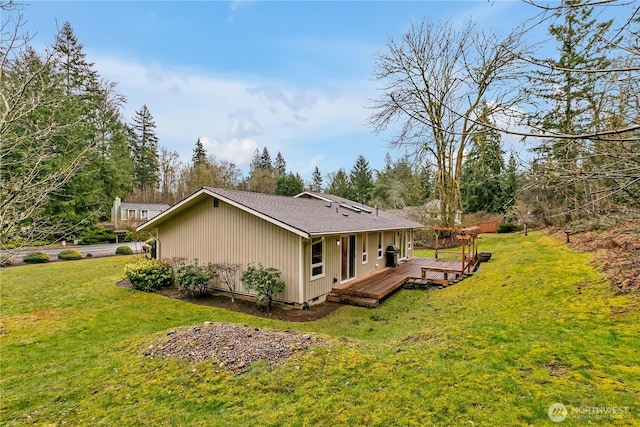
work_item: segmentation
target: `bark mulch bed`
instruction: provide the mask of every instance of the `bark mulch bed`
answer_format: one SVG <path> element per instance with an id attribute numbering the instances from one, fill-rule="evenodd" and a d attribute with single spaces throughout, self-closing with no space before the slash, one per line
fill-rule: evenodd
<path id="1" fill-rule="evenodd" d="M 320 319 L 328 315 L 341 306 L 339 303 L 327 302 L 309 307 L 309 309 L 301 309 L 295 308 L 281 304 L 273 303 L 272 308 L 268 310 L 256 304 L 255 300 L 238 297 L 232 302 L 229 293 L 215 291 L 206 295 L 195 297 L 186 292 L 180 290 L 176 287 L 172 287 L 162 288 L 156 292 L 157 294 L 195 304 L 219 308 L 265 318 L 293 322 L 308 322 Z M 122 287 L 131 288 L 131 285 L 127 279 L 122 279 L 117 285 Z"/>

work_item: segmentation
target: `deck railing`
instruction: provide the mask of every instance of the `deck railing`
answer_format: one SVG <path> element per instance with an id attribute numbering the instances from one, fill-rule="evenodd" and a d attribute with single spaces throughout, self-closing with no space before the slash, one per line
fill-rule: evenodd
<path id="1" fill-rule="evenodd" d="M 472 226 L 463 228 L 451 227 L 435 227 L 434 229 L 436 236 L 435 253 L 435 257 L 437 260 L 439 255 L 444 254 L 456 255 L 460 259 L 462 272 L 471 272 L 471 268 L 477 264 L 478 256 L 478 245 L 477 238 L 479 231 L 479 226 Z M 461 241 L 461 251 L 453 251 L 443 250 L 439 248 L 439 236 L 442 231 L 447 231 L 456 233 L 456 238 Z"/>

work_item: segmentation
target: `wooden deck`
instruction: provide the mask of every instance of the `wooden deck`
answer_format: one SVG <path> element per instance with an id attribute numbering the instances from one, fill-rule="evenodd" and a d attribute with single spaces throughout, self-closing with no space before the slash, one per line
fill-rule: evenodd
<path id="1" fill-rule="evenodd" d="M 466 268 L 459 259 L 437 258 L 413 258 L 405 262 L 401 262 L 399 266 L 394 268 L 388 267 L 359 279 L 334 287 L 326 300 L 367 307 L 377 307 L 383 299 L 401 287 L 409 280 L 418 280 L 437 285 L 449 285 L 462 278 L 466 270 L 470 271 L 467 264 Z"/>

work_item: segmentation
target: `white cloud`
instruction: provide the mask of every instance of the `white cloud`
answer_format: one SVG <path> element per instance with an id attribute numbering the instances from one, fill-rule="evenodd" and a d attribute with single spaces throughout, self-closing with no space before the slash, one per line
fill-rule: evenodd
<path id="1" fill-rule="evenodd" d="M 322 156 L 326 147 L 320 146 L 317 141 L 338 140 L 353 134 L 370 132 L 365 126 L 368 112 L 365 107 L 373 93 L 373 85 L 369 80 L 326 83 L 324 88 L 310 86 L 300 88 L 283 81 L 268 80 L 253 76 L 227 76 L 196 69 L 169 67 L 159 64 L 146 64 L 111 56 L 91 55 L 101 75 L 119 83 L 117 90 L 129 98 L 124 113 L 129 121 L 136 111 L 145 103 L 154 117 L 160 145 L 179 152 L 183 160 L 189 160 L 198 136 L 208 142 L 204 147 L 218 158 L 234 162 L 240 167 L 247 167 L 255 148 L 265 146 L 273 152 L 281 151 L 289 165 L 308 164 L 311 156 Z"/>
<path id="2" fill-rule="evenodd" d="M 211 139 L 207 137 L 202 137 L 201 140 L 205 149 L 210 155 L 214 155 L 217 160 L 226 160 L 238 164 L 248 164 L 259 145 L 252 139 L 233 139 L 223 140 Z"/>

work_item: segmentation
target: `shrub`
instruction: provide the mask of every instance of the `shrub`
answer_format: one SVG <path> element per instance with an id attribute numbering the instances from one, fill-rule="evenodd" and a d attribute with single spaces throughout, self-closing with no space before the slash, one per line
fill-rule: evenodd
<path id="1" fill-rule="evenodd" d="M 518 230 L 518 226 L 512 223 L 503 223 L 498 226 L 498 228 L 497 232 L 500 233 L 510 233 Z"/>
<path id="2" fill-rule="evenodd" d="M 84 256 L 87 258 L 91 258 L 93 255 L 90 253 L 88 253 Z"/>
<path id="3" fill-rule="evenodd" d="M 63 260 L 78 260 L 82 258 L 82 254 L 76 250 L 74 249 L 66 249 L 61 251 L 58 255 L 58 259 Z"/>
<path id="4" fill-rule="evenodd" d="M 135 263 L 129 264 L 125 266 L 125 274 L 131 283 L 132 287 L 135 289 L 147 292 L 152 292 L 162 287 L 171 286 L 174 278 L 173 269 L 170 264 L 161 261 L 144 259 Z"/>
<path id="5" fill-rule="evenodd" d="M 133 250 L 128 246 L 120 246 L 116 249 L 115 254 L 118 255 L 131 255 L 133 254 Z"/>
<path id="6" fill-rule="evenodd" d="M 207 269 L 196 264 L 194 265 L 181 265 L 176 271 L 175 281 L 179 289 L 188 291 L 193 294 L 203 295 L 207 293 L 210 284 L 212 280 L 212 276 L 208 269 Z"/>
<path id="7" fill-rule="evenodd" d="M 23 261 L 27 263 L 45 263 L 49 262 L 50 258 L 49 257 L 45 252 L 41 251 L 35 251 L 30 253 L 23 257 Z"/>
<path id="8" fill-rule="evenodd" d="M 284 290 L 285 286 L 284 282 L 280 280 L 281 272 L 277 269 L 271 267 L 269 268 L 264 268 L 260 263 L 257 267 L 251 265 L 242 273 L 241 280 L 246 290 L 252 290 L 257 292 L 256 298 L 259 303 L 268 302 L 267 309 L 271 308 L 273 297 Z"/>
<path id="9" fill-rule="evenodd" d="M 227 263 L 218 263 L 216 264 L 209 264 L 209 269 L 212 273 L 212 277 L 217 277 L 221 283 L 222 282 L 227 285 L 227 287 L 231 293 L 231 299 L 233 303 L 235 301 L 236 287 L 236 280 L 237 272 L 241 266 L 239 264 Z"/>

